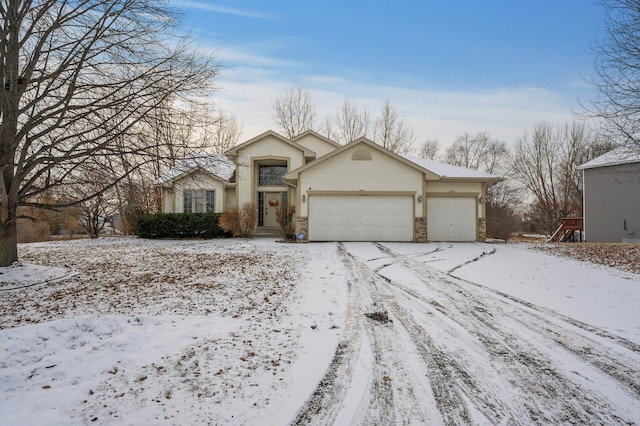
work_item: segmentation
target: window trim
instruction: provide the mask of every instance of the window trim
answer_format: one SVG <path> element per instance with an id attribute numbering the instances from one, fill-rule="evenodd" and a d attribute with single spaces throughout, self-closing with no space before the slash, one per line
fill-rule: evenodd
<path id="1" fill-rule="evenodd" d="M 216 190 L 212 189 L 192 189 L 188 188 L 183 190 L 183 213 L 196 213 L 215 212 L 215 198 Z M 201 200 L 201 206 L 198 205 L 198 200 Z M 199 211 L 198 207 L 202 209 Z"/>
<path id="2" fill-rule="evenodd" d="M 287 165 L 279 164 L 258 164 L 258 181 L 257 183 L 259 187 L 281 187 L 286 186 L 284 179 L 284 175 L 287 173 L 288 167 Z M 279 176 L 277 175 L 267 174 L 264 178 L 274 178 L 278 181 L 271 181 L 267 182 L 262 180 L 263 176 L 262 172 L 263 168 L 281 168 L 283 173 Z"/>

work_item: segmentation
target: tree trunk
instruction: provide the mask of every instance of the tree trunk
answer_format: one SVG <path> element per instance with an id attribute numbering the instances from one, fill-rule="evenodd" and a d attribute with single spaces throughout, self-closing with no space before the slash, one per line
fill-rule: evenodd
<path id="1" fill-rule="evenodd" d="M 11 220 L 0 226 L 0 267 L 5 267 L 11 265 L 18 260 L 17 245 L 17 224 L 15 220 Z"/>

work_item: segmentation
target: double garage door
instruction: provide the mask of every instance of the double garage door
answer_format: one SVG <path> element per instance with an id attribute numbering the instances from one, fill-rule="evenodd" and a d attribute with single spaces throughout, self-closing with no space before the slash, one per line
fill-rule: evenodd
<path id="1" fill-rule="evenodd" d="M 309 239 L 315 241 L 413 241 L 414 218 L 413 211 L 413 196 L 310 196 L 309 201 Z"/>

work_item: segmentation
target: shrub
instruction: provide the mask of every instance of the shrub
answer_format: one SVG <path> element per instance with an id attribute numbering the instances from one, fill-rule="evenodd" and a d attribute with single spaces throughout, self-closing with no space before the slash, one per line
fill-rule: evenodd
<path id="1" fill-rule="evenodd" d="M 50 236 L 49 229 L 47 222 L 35 221 L 28 219 L 17 219 L 17 239 L 18 243 L 48 241 Z"/>
<path id="2" fill-rule="evenodd" d="M 143 238 L 221 238 L 231 236 L 219 226 L 219 213 L 159 213 L 157 214 L 144 214 L 136 217 L 134 230 L 136 235 Z"/>
<path id="3" fill-rule="evenodd" d="M 295 222 L 296 206 L 293 204 L 286 204 L 276 208 L 276 219 L 280 226 L 283 232 L 286 239 L 290 240 L 295 241 L 296 237 L 296 229 Z"/>
<path id="4" fill-rule="evenodd" d="M 257 217 L 256 204 L 247 202 L 240 207 L 235 205 L 220 215 L 220 225 L 223 230 L 230 233 L 235 237 L 247 238 L 251 236 L 255 228 Z"/>
<path id="5" fill-rule="evenodd" d="M 486 232 L 488 237 L 498 238 L 503 240 L 508 241 L 513 233 L 518 227 L 520 223 L 520 218 L 519 216 L 510 205 L 505 204 L 487 203 L 486 210 L 487 227 Z"/>

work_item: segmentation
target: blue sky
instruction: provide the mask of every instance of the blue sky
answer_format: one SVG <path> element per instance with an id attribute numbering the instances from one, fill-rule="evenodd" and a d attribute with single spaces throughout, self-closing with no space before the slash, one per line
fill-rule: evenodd
<path id="1" fill-rule="evenodd" d="M 510 144 L 538 121 L 562 123 L 572 119 L 573 111 L 580 108 L 578 100 L 588 101 L 592 88 L 583 80 L 592 74 L 594 58 L 590 48 L 602 35 L 603 11 L 590 0 L 540 0 L 523 2 L 502 0 L 396 1 L 354 0 L 330 1 L 195 1 L 173 0 L 173 4 L 185 13 L 185 27 L 199 40 L 202 48 L 216 50 L 224 70 L 218 82 L 220 92 L 215 95 L 217 105 L 226 112 L 234 113 L 244 128 L 243 138 L 247 139 L 276 126 L 272 119 L 272 101 L 287 89 L 300 86 L 310 91 L 315 101 L 318 118 L 334 114 L 347 98 L 376 116 L 385 99 L 390 99 L 401 115 L 414 129 L 418 144 L 427 138 L 437 139 L 446 147 L 460 134 L 486 131 Z"/>

